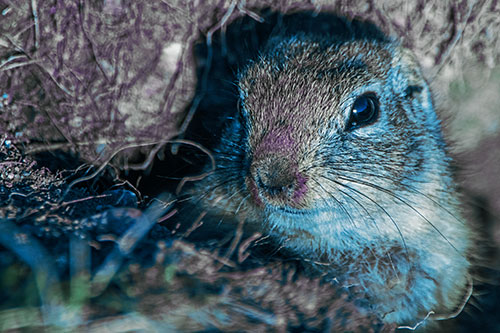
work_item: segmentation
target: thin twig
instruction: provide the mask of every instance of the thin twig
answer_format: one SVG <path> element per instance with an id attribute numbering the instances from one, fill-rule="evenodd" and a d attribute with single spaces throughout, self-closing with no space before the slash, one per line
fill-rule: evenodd
<path id="1" fill-rule="evenodd" d="M 208 30 L 206 39 L 207 51 L 207 57 L 202 76 L 201 78 L 200 91 L 194 98 L 188 111 L 179 129 L 180 136 L 182 139 L 182 136 L 191 122 L 201 101 L 205 97 L 206 88 L 208 80 L 208 76 L 211 68 L 213 55 L 212 44 L 213 34 L 219 29 L 225 25 L 232 14 L 237 4 L 237 0 L 232 0 L 231 4 L 230 4 L 228 9 L 222 18 L 218 23 Z M 178 145 L 172 145 L 172 152 L 175 156 L 178 150 Z"/>
<path id="2" fill-rule="evenodd" d="M 158 152 L 158 151 L 168 142 L 164 141 L 159 143 L 152 149 L 151 149 L 146 159 L 142 163 L 138 164 L 136 164 L 128 165 L 126 169 L 135 170 L 146 170 L 151 164 L 155 156 Z"/>
<path id="3" fill-rule="evenodd" d="M 0 69 L 9 63 L 14 61 L 18 59 L 24 59 L 28 58 L 27 56 L 23 54 L 24 55 L 15 55 L 11 56 L 8 58 L 4 60 L 0 63 Z"/>
<path id="4" fill-rule="evenodd" d="M 23 164 L 22 162 L 14 161 L 1 161 L 0 164 L 0 166 L 7 166 L 18 165 Z"/>
<path id="5" fill-rule="evenodd" d="M 228 20 L 234 11 L 234 8 L 235 10 L 237 4 L 237 0 L 232 0 L 226 12 L 218 23 L 208 30 L 207 35 L 206 44 L 210 47 L 212 43 L 212 38 L 214 33 L 226 24 Z"/>
<path id="6" fill-rule="evenodd" d="M 99 167 L 96 171 L 91 174 L 87 176 L 79 177 L 81 178 L 76 179 L 70 183 L 61 198 L 60 203 L 69 192 L 73 186 L 77 184 L 94 178 L 100 173 L 104 170 L 104 169 L 118 153 L 124 150 L 128 149 L 157 144 L 157 142 L 150 142 L 148 143 L 137 143 L 126 145 L 118 149 L 109 156 Z"/>
<path id="7" fill-rule="evenodd" d="M 71 143 L 67 142 L 61 143 L 46 144 L 38 145 L 34 144 L 30 145 L 30 149 L 23 152 L 26 154 L 33 154 L 44 151 L 49 151 L 62 149 L 67 148 L 74 146 L 83 146 L 94 145 L 105 144 L 114 143 L 108 141 L 104 139 L 100 139 L 102 140 L 75 142 Z M 155 144 L 154 142 L 150 144 Z"/>
<path id="8" fill-rule="evenodd" d="M 37 49 L 38 51 L 39 46 L 40 36 L 40 32 L 38 16 L 37 7 L 37 1 L 35 0 L 31 0 L 32 13 L 34 22 L 35 30 L 35 49 Z"/>
<path id="9" fill-rule="evenodd" d="M 58 124 L 50 112 L 44 108 L 40 108 L 41 111 L 45 113 L 48 118 L 55 128 L 63 137 L 70 145 L 70 146 L 74 146 L 73 140 L 72 140 Z"/>
<path id="10" fill-rule="evenodd" d="M 35 63 L 45 74 L 49 76 L 49 77 L 55 84 L 59 89 L 72 98 L 76 98 L 74 94 L 68 89 L 63 85 L 57 81 L 50 71 L 45 68 L 41 63 L 37 62 L 38 63 Z"/>
<path id="11" fill-rule="evenodd" d="M 197 143 L 193 141 L 181 139 L 176 139 L 178 140 L 173 140 L 169 142 L 184 144 L 193 146 L 199 149 L 204 153 L 210 158 L 211 166 L 211 170 L 208 171 L 196 176 L 186 177 L 183 178 L 177 187 L 176 192 L 176 194 L 180 193 L 181 190 L 185 183 L 189 181 L 195 181 L 200 180 L 204 178 L 209 174 L 215 170 L 216 166 L 215 158 L 214 158 L 212 153 L 206 148 L 200 144 Z"/>
<path id="12" fill-rule="evenodd" d="M 257 232 L 253 234 L 253 235 L 249 237 L 241 243 L 238 249 L 238 262 L 241 263 L 245 260 L 247 259 L 250 254 L 250 253 L 246 251 L 251 244 L 255 241 L 262 237 L 262 234 Z"/>
<path id="13" fill-rule="evenodd" d="M 246 0 L 241 0 L 243 1 L 238 2 L 237 9 L 242 13 L 261 23 L 265 22 L 264 21 L 264 19 L 256 13 L 245 8 L 246 2 Z M 319 8 L 320 7 L 322 6 L 318 4 Z"/>
<path id="14" fill-rule="evenodd" d="M 230 261 L 230 259 L 234 252 L 243 235 L 243 227 L 245 222 L 245 218 L 244 214 L 239 216 L 239 222 L 233 238 L 229 247 L 229 248 L 223 257 L 224 258 L 228 261 Z M 223 264 L 216 268 L 219 270 L 222 268 Z"/>
<path id="15" fill-rule="evenodd" d="M 169 219 L 173 216 L 178 213 L 178 211 L 177 209 L 173 209 L 165 215 L 159 219 L 158 219 L 157 223 L 161 223 Z"/>
<path id="16" fill-rule="evenodd" d="M 453 37 L 447 44 L 441 52 L 436 56 L 435 60 L 435 64 L 439 66 L 435 71 L 432 77 L 431 81 L 433 81 L 437 75 L 441 70 L 458 42 L 461 38 L 464 31 L 466 27 L 473 8 L 477 1 L 473 1 L 469 5 L 468 11 L 466 17 L 462 22 L 462 27 L 457 27 L 456 33 Z M 456 16 L 456 7 L 453 7 L 455 11 Z"/>
<path id="17" fill-rule="evenodd" d="M 188 230 L 181 236 L 184 238 L 188 238 L 191 233 L 203 225 L 203 221 L 202 220 L 204 216 L 208 213 L 205 211 L 203 211 L 198 217 Z"/>
<path id="18" fill-rule="evenodd" d="M 112 195 L 110 194 L 101 194 L 103 195 L 91 196 L 87 197 L 61 203 L 54 207 L 53 209 L 57 209 L 70 205 L 90 200 L 104 198 L 109 197 Z"/>
<path id="19" fill-rule="evenodd" d="M 87 32 L 84 26 L 84 18 L 85 2 L 82 0 L 79 1 L 80 5 L 80 10 L 79 14 L 80 20 L 80 25 L 84 36 L 87 41 L 89 42 L 91 51 L 94 58 L 97 66 L 101 72 L 108 83 L 111 81 L 103 67 L 95 51 L 95 47 L 94 43 Z"/>

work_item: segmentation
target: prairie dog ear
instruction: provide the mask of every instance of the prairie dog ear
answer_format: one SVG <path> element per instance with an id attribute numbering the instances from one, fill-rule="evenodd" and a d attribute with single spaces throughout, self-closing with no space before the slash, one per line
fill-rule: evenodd
<path id="1" fill-rule="evenodd" d="M 407 115 L 416 121 L 426 125 L 429 130 L 437 136 L 441 136 L 440 132 L 439 121 L 434 110 L 430 89 L 423 75 L 419 64 L 414 55 L 410 50 L 396 44 L 393 50 L 393 56 L 391 64 L 390 76 L 389 77 L 393 88 L 396 93 L 405 98 L 411 107 L 409 110 L 419 110 L 419 112 L 408 112 Z"/>
<path id="2" fill-rule="evenodd" d="M 398 83 L 394 82 L 398 88 L 398 92 L 402 93 L 408 98 L 414 98 L 423 93 L 425 95 L 429 94 L 426 82 L 422 74 L 421 68 L 412 51 L 399 45 L 398 45 L 394 47 L 391 65 L 393 72 L 394 70 L 395 78 L 399 81 Z"/>

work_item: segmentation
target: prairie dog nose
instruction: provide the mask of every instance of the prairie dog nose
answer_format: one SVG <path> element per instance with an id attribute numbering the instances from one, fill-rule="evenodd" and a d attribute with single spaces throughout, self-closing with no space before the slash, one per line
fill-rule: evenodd
<path id="1" fill-rule="evenodd" d="M 296 181 L 293 170 L 290 166 L 290 161 L 282 157 L 275 156 L 265 160 L 257 162 L 254 173 L 254 177 L 256 184 L 260 190 L 270 197 L 275 197 L 279 195 L 284 196 L 288 196 L 293 193 Z"/>
<path id="2" fill-rule="evenodd" d="M 298 166 L 288 157 L 278 153 L 271 153 L 261 159 L 252 161 L 250 172 L 250 177 L 253 181 L 254 185 L 250 185 L 257 191 L 252 191 L 254 198 L 257 202 L 261 202 L 261 196 L 270 204 L 277 206 L 285 206 L 297 208 L 302 207 L 307 191 L 307 178 L 298 171 Z"/>

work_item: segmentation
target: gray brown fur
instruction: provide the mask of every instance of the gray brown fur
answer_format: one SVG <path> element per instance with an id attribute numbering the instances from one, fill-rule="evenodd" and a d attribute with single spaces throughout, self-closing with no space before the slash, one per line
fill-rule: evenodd
<path id="1" fill-rule="evenodd" d="M 237 216 L 246 218 L 246 225 L 273 235 L 275 239 L 306 259 L 331 263 L 324 269 L 333 272 L 345 283 L 359 286 L 368 293 L 378 314 L 387 322 L 414 324 L 431 312 L 445 316 L 461 306 L 470 284 L 468 253 L 471 247 L 471 231 L 462 218 L 457 191 L 450 170 L 450 161 L 433 106 L 429 89 L 412 54 L 394 41 L 368 40 L 342 41 L 298 34 L 291 36 L 279 36 L 271 39 L 259 58 L 249 65 L 238 77 L 242 116 L 228 125 L 216 154 L 217 169 L 196 185 L 197 191 L 203 192 L 203 207 L 211 214 L 225 217 L 224 224 Z M 354 100 L 367 90 L 377 95 L 379 102 L 379 116 L 374 124 L 347 131 L 346 126 Z M 264 190 L 257 180 L 270 184 L 279 191 Z"/>

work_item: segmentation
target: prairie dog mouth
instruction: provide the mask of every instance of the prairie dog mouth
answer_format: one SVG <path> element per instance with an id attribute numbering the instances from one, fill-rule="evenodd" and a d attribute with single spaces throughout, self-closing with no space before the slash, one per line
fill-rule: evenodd
<path id="1" fill-rule="evenodd" d="M 316 212 L 315 211 L 308 209 L 299 209 L 287 207 L 286 207 L 267 206 L 267 210 L 273 213 L 277 213 L 282 215 L 293 216 L 301 216 L 312 215 Z"/>

